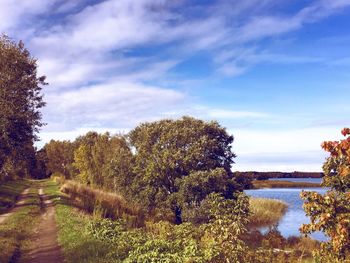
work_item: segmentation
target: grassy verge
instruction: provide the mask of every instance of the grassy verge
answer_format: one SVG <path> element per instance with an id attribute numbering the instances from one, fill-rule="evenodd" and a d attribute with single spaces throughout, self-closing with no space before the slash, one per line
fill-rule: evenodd
<path id="1" fill-rule="evenodd" d="M 255 189 L 266 188 L 305 188 L 316 187 L 320 187 L 322 186 L 318 183 L 302 182 L 281 181 L 277 180 L 255 180 L 252 182 L 254 190 Z"/>
<path id="2" fill-rule="evenodd" d="M 6 211 L 15 204 L 16 201 L 18 196 L 30 185 L 30 181 L 26 180 L 19 180 L 17 181 L 12 181 L 1 183 L 0 184 L 0 214 L 5 212 Z"/>
<path id="3" fill-rule="evenodd" d="M 34 228 L 38 221 L 40 214 L 40 197 L 39 199 L 37 188 L 32 185 L 27 198 L 24 204 L 5 221 L 0 225 L 0 262 L 12 262 L 16 259 L 20 257 L 20 251 L 26 249 L 28 246 L 30 241 L 30 237 Z"/>
<path id="4" fill-rule="evenodd" d="M 279 200 L 272 199 L 258 198 L 250 198 L 249 202 L 250 204 L 250 210 L 252 213 L 250 217 L 250 226 L 258 227 L 274 225 L 280 220 L 287 210 L 288 206 L 287 204 Z"/>
<path id="5" fill-rule="evenodd" d="M 45 184 L 45 192 L 55 204 L 56 214 L 56 220 L 58 227 L 58 243 L 62 246 L 65 259 L 67 263 L 77 263 L 82 262 L 91 263 L 96 262 L 100 263 L 105 262 L 111 262 L 108 257 L 108 253 L 112 248 L 108 243 L 102 242 L 96 239 L 86 232 L 86 228 L 91 220 L 91 216 L 78 211 L 69 200 L 67 196 L 59 191 L 59 186 L 54 181 L 47 181 Z"/>

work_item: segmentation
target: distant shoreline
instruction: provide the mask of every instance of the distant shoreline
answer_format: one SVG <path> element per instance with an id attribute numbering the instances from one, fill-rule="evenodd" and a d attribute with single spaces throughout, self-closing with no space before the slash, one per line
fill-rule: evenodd
<path id="1" fill-rule="evenodd" d="M 252 186 L 253 186 L 251 189 L 273 188 L 310 188 L 321 187 L 321 183 L 301 182 L 282 181 L 278 180 L 253 180 L 252 182 Z"/>
<path id="2" fill-rule="evenodd" d="M 240 171 L 235 171 L 234 174 L 245 177 L 250 177 L 248 178 L 254 179 L 263 180 L 271 178 L 322 178 L 325 174 L 321 172 L 301 172 L 297 171 L 291 172 L 278 172 L 274 171 L 270 172 L 247 171 L 242 172 Z"/>

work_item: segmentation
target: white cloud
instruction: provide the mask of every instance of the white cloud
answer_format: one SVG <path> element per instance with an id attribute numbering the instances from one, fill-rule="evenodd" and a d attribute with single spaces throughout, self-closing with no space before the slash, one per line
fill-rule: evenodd
<path id="1" fill-rule="evenodd" d="M 38 148 L 42 148 L 45 144 L 51 140 L 62 140 L 60 141 L 67 140 L 73 141 L 79 136 L 84 135 L 88 132 L 90 131 L 94 131 L 99 133 L 103 133 L 108 132 L 111 134 L 125 134 L 130 130 L 127 128 L 109 128 L 111 127 L 106 128 L 86 127 L 81 127 L 83 128 L 78 128 L 68 131 L 48 131 L 42 132 L 40 133 L 40 137 L 41 141 L 40 141 L 36 144 Z"/>
<path id="2" fill-rule="evenodd" d="M 259 112 L 241 111 L 235 111 L 231 110 L 219 109 L 214 108 L 212 109 L 207 110 L 206 115 L 210 117 L 208 118 L 221 119 L 230 119 L 249 118 L 265 118 L 269 116 L 268 114 Z"/>
<path id="3" fill-rule="evenodd" d="M 9 0 L 0 0 L 0 33 L 7 33 L 7 31 L 11 31 L 16 29 L 19 27 L 25 26 L 29 24 L 28 21 L 33 16 L 45 13 L 52 7 L 55 2 L 54 0 L 48 0 L 44 1 L 38 0 L 19 0 L 15 1 Z"/>
<path id="4" fill-rule="evenodd" d="M 183 102 L 186 98 L 185 94 L 173 90 L 154 87 L 127 82 L 110 83 L 84 87 L 74 90 L 69 90 L 61 92 L 47 94 L 46 99 L 48 105 L 44 111 L 44 120 L 50 124 L 43 131 L 67 131 L 76 129 L 78 127 L 106 127 L 115 128 L 126 127 L 130 128 L 142 121 L 157 119 L 163 116 L 167 110 L 180 107 Z"/>
<path id="5" fill-rule="evenodd" d="M 321 148 L 322 141 L 337 140 L 341 137 L 339 127 L 327 126 L 329 127 L 315 128 L 294 129 L 288 130 L 271 130 L 233 129 L 229 131 L 234 135 L 235 139 L 233 146 L 234 151 L 238 156 L 234 169 L 250 171 L 254 170 L 261 171 L 293 171 L 297 170 L 304 171 L 321 171 L 324 160 L 327 155 Z"/>

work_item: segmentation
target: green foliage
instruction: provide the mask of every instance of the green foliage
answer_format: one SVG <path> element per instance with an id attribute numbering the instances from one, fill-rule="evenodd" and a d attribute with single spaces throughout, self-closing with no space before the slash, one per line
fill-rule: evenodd
<path id="1" fill-rule="evenodd" d="M 45 162 L 46 169 L 47 169 L 46 173 L 51 174 L 56 172 L 62 174 L 67 178 L 73 178 L 76 172 L 75 168 L 73 165 L 74 157 L 74 153 L 76 146 L 75 144 L 68 141 L 58 141 L 52 140 L 45 145 L 42 151 L 42 155 L 41 159 Z"/>
<path id="2" fill-rule="evenodd" d="M 247 196 L 239 193 L 235 200 L 224 199 L 223 197 L 218 194 L 210 194 L 210 203 L 212 203 L 212 208 L 211 212 L 213 217 L 207 228 L 208 233 L 212 236 L 215 242 L 215 248 L 217 251 L 214 262 L 243 262 L 247 248 L 245 244 L 240 237 L 246 233 L 246 226 L 248 222 L 249 208 L 249 200 Z"/>
<path id="3" fill-rule="evenodd" d="M 136 150 L 134 166 L 134 176 L 132 184 L 132 189 L 139 201 L 150 210 L 161 207 L 172 209 L 177 223 L 182 222 L 182 210 L 187 203 L 188 198 L 184 196 L 185 190 L 191 188 L 198 193 L 185 193 L 196 197 L 194 202 L 198 204 L 207 194 L 213 191 L 218 191 L 228 198 L 233 198 L 233 192 L 241 187 L 235 181 L 231 169 L 231 165 L 235 156 L 230 149 L 234 138 L 228 135 L 225 129 L 215 122 L 206 122 L 188 117 L 184 117 L 178 120 L 163 120 L 156 122 L 141 124 L 129 133 L 130 143 Z M 209 189 L 216 186 L 208 186 L 209 181 L 214 183 L 215 179 L 220 181 L 221 189 Z M 207 179 L 201 179 L 200 185 L 195 186 L 194 179 L 203 177 Z"/>
<path id="4" fill-rule="evenodd" d="M 92 217 L 78 211 L 68 203 L 56 205 L 57 213 L 57 220 L 60 228 L 59 239 L 65 253 L 66 261 L 75 263 L 84 262 L 205 262 L 211 263 L 232 262 L 271 262 L 275 263 L 290 262 L 305 262 L 301 260 L 310 256 L 310 251 L 315 248 L 315 241 L 303 238 L 286 239 L 274 228 L 264 235 L 245 232 L 245 225 L 247 221 L 247 197 L 243 195 L 235 196 L 235 200 L 228 200 L 217 194 L 210 194 L 206 198 L 209 222 L 200 224 L 193 224 L 189 222 L 176 225 L 166 221 L 154 222 L 147 222 L 143 228 L 129 228 L 126 220 L 114 220 Z M 44 191 L 57 196 L 57 192 Z M 252 240 L 257 243 L 252 245 Z"/>
<path id="5" fill-rule="evenodd" d="M 124 221 L 120 219 L 118 220 L 113 221 L 108 219 L 102 219 L 101 217 L 101 219 L 90 221 L 87 227 L 87 231 L 93 236 L 98 239 L 103 241 L 107 241 L 113 243 L 117 243 L 119 237 L 122 233 L 126 231 L 126 225 Z"/>
<path id="6" fill-rule="evenodd" d="M 236 178 L 231 171 L 231 165 L 235 156 L 231 150 L 232 137 L 217 122 L 206 122 L 188 117 L 184 117 L 178 120 L 164 120 L 156 122 L 141 124 L 129 133 L 127 137 L 118 135 L 114 136 L 92 132 L 78 138 L 73 142 L 62 142 L 52 141 L 44 147 L 47 158 L 47 168 L 50 173 L 57 172 L 65 174 L 67 178 L 73 178 L 87 185 L 122 193 L 124 197 L 143 206 L 153 216 L 158 219 L 175 221 L 179 223 L 183 222 L 183 217 L 190 218 L 190 214 L 199 209 L 207 195 L 211 193 L 220 193 L 227 199 L 233 199 L 236 191 L 242 190 L 247 183 L 241 176 Z M 183 215 L 183 210 L 186 210 L 187 215 Z"/>
<path id="7" fill-rule="evenodd" d="M 326 142 L 322 145 L 324 149 L 330 153 L 323 167 L 325 174 L 322 185 L 330 188 L 324 196 L 315 192 L 302 192 L 301 197 L 305 200 L 304 209 L 307 215 L 310 216 L 311 223 L 301 226 L 301 233 L 308 234 L 315 231 L 323 231 L 331 240 L 322 244 L 321 249 L 316 255 L 316 259 L 320 262 L 339 262 L 350 257 L 350 129 L 346 128 L 341 132 L 346 138 L 342 140 L 333 142 Z"/>
<path id="8" fill-rule="evenodd" d="M 35 134 L 42 125 L 40 109 L 45 105 L 42 99 L 41 90 L 43 85 L 45 85 L 45 77 L 37 77 L 37 62 L 24 47 L 23 42 L 16 43 L 5 36 L 0 36 L 0 136 L 0 180 L 5 180 L 13 178 L 29 176 L 31 172 L 35 169 L 35 152 L 33 144 L 37 138 Z"/>
<path id="9" fill-rule="evenodd" d="M 74 156 L 74 161 L 73 165 L 77 168 L 79 173 L 78 178 L 84 183 L 107 188 L 116 191 L 127 185 L 129 179 L 128 176 L 131 170 L 131 160 L 132 156 L 131 151 L 127 144 L 126 139 L 122 136 L 110 136 L 110 133 L 100 134 L 91 132 L 77 139 L 79 146 L 75 151 Z"/>
<path id="10" fill-rule="evenodd" d="M 247 214 L 246 206 L 247 198 L 244 196 L 237 197 L 237 203 L 232 200 L 225 200 L 218 195 L 213 194 L 208 197 L 212 203 L 213 213 L 212 221 L 208 224 L 200 226 L 196 226 L 190 223 L 184 223 L 180 225 L 174 225 L 168 222 L 149 223 L 144 231 L 139 230 L 129 230 L 124 226 L 122 221 L 114 222 L 104 219 L 97 220 L 89 224 L 88 229 L 89 233 L 101 241 L 113 243 L 115 256 L 125 255 L 124 262 L 235 262 L 244 259 L 244 250 L 245 246 L 239 237 L 244 231 L 243 225 Z M 129 250 L 128 253 L 118 253 L 120 249 L 125 252 L 125 246 L 120 246 L 125 243 L 125 238 L 129 241 L 127 246 Z M 134 240 L 130 243 L 130 239 Z"/>
<path id="11" fill-rule="evenodd" d="M 131 178 L 131 172 L 132 154 L 125 137 L 118 135 L 112 137 L 109 133 L 99 134 L 95 132 L 88 132 L 86 135 L 78 137 L 74 142 L 66 141 L 56 141 L 52 140 L 44 147 L 41 158 L 45 163 L 47 174 L 51 174 L 57 172 L 64 175 L 68 179 L 75 179 L 85 184 L 120 192 L 126 193 L 129 191 L 123 191 L 125 187 L 129 187 Z"/>

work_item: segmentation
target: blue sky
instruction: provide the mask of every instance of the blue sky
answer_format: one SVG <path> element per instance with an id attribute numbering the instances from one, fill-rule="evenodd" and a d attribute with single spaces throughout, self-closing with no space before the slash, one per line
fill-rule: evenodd
<path id="1" fill-rule="evenodd" d="M 319 146 L 323 140 L 334 140 L 340 138 L 340 129 L 350 125 L 350 0 L 306 0 L 284 1 L 270 0 L 220 1 L 146 0 L 75 1 L 61 0 L 1 0 L 0 5 L 0 31 L 17 40 L 22 39 L 33 55 L 38 58 L 39 73 L 46 75 L 50 85 L 44 89 L 47 106 L 42 114 L 47 125 L 40 133 L 42 140 L 39 146 L 51 139 L 71 139 L 90 130 L 120 132 L 126 132 L 141 122 L 189 115 L 208 120 L 217 120 L 235 136 L 233 150 L 238 156 L 233 170 L 288 171 L 320 171 L 325 155 Z"/>

